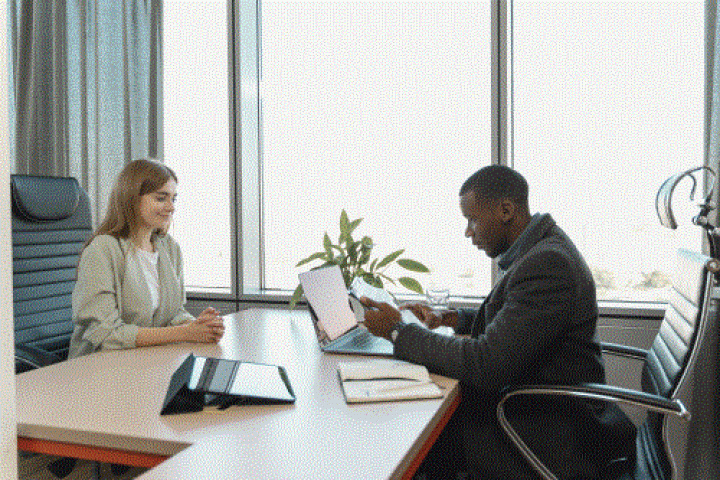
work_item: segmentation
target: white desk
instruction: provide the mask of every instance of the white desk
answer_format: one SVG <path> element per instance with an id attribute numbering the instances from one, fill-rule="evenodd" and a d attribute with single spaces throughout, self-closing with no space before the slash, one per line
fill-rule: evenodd
<path id="1" fill-rule="evenodd" d="M 323 354 L 319 350 L 307 311 L 250 310 L 225 317 L 226 333 L 219 345 L 180 344 L 123 351 L 102 352 L 17 375 L 18 444 L 21 449 L 153 468 L 140 479 L 286 479 L 299 478 L 366 479 L 399 478 L 411 476 L 460 401 L 457 381 L 434 375 L 434 380 L 446 390 L 444 399 L 353 405 L 346 405 L 336 373 L 337 362 L 368 358 Z M 278 364 L 285 366 L 297 398 L 295 405 L 237 406 L 224 411 L 207 410 L 197 413 L 163 416 L 159 414 L 171 375 L 190 352 L 201 355 Z"/>

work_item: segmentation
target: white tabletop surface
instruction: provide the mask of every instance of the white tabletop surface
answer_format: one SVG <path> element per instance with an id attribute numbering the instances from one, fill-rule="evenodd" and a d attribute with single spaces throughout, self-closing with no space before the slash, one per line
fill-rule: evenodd
<path id="1" fill-rule="evenodd" d="M 363 361 L 369 358 L 320 353 L 308 312 L 264 309 L 240 312 L 225 317 L 226 333 L 219 345 L 180 344 L 131 350 L 102 352 L 17 375 L 17 396 L 18 436 L 173 456 L 140 477 L 144 479 L 280 479 L 321 478 L 348 479 L 399 478 L 410 464 L 436 424 L 459 393 L 457 382 L 440 376 L 432 376 L 446 392 L 445 399 L 347 405 L 337 375 L 337 362 L 342 361 Z M 293 405 L 235 406 L 223 411 L 209 409 L 196 413 L 163 416 L 159 415 L 171 375 L 190 352 L 199 355 L 276 364 L 285 366 L 297 399 Z"/>

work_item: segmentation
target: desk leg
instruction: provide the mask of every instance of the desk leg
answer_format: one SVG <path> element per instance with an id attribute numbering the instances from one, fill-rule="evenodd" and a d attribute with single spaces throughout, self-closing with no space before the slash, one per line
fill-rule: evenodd
<path id="1" fill-rule="evenodd" d="M 449 406 L 443 416 L 430 434 L 428 438 L 421 448 L 417 455 L 403 475 L 401 480 L 411 480 L 417 471 L 442 431 L 450 420 L 459 405 L 461 396 L 459 392 L 454 400 Z"/>
<path id="2" fill-rule="evenodd" d="M 17 446 L 18 450 L 94 461 L 98 461 L 104 463 L 112 463 L 145 468 L 151 468 L 161 463 L 169 457 L 161 455 L 150 454 L 116 449 L 98 447 L 46 440 L 42 440 L 18 436 L 17 441 Z"/>

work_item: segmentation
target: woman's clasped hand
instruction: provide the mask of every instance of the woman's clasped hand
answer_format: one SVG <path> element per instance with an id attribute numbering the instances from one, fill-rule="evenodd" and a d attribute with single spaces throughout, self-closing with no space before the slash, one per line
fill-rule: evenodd
<path id="1" fill-rule="evenodd" d="M 186 326 L 188 334 L 188 341 L 204 343 L 218 343 L 224 334 L 225 330 L 223 319 L 213 307 L 208 307 L 194 320 L 187 323 Z"/>

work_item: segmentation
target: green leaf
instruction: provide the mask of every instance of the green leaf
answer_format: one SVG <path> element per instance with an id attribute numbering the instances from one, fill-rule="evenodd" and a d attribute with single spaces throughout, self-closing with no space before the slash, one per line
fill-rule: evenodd
<path id="1" fill-rule="evenodd" d="M 361 266 L 367 264 L 367 263 L 370 259 L 371 254 L 370 250 L 368 250 L 362 249 L 362 252 L 360 258 L 359 258 L 357 263 Z"/>
<path id="2" fill-rule="evenodd" d="M 351 221 L 348 227 L 348 232 L 349 234 L 353 233 L 355 229 L 356 229 L 363 219 L 361 218 L 359 218 L 355 220 Z"/>
<path id="3" fill-rule="evenodd" d="M 347 232 L 349 233 L 341 235 L 339 243 L 342 245 L 343 243 L 346 245 L 346 249 L 350 245 L 354 243 L 355 243 L 352 237 L 351 233 Z"/>
<path id="4" fill-rule="evenodd" d="M 357 263 L 359 242 L 355 242 L 351 239 L 347 246 L 347 251 L 350 262 L 354 264 Z"/>
<path id="5" fill-rule="evenodd" d="M 398 279 L 398 280 L 401 285 L 409 290 L 413 291 L 420 294 L 423 294 L 423 290 L 421 284 L 416 280 L 412 278 L 408 277 L 402 277 Z"/>
<path id="6" fill-rule="evenodd" d="M 403 268 L 412 271 L 422 273 L 428 273 L 430 270 L 423 264 L 417 261 L 409 259 L 400 259 L 396 262 Z"/>
<path id="7" fill-rule="evenodd" d="M 333 246 L 329 236 L 326 231 L 324 235 L 323 244 L 328 257 L 331 261 L 334 257 L 334 253 L 333 255 L 332 248 Z"/>
<path id="8" fill-rule="evenodd" d="M 303 290 L 302 285 L 298 285 L 295 290 L 290 301 L 289 305 L 290 309 L 294 309 L 301 297 L 303 293 Z"/>
<path id="9" fill-rule="evenodd" d="M 347 241 L 349 234 L 349 222 L 347 214 L 344 208 L 341 213 L 339 225 L 340 227 L 340 234 L 338 238 L 338 243 L 341 244 Z"/>
<path id="10" fill-rule="evenodd" d="M 303 265 L 318 259 L 326 259 L 326 252 L 317 252 L 306 258 L 302 260 L 296 264 L 296 267 L 299 267 Z"/>
<path id="11" fill-rule="evenodd" d="M 352 276 L 350 272 L 346 269 L 343 269 L 342 272 L 343 278 L 346 288 L 349 288 L 352 283 Z"/>
<path id="12" fill-rule="evenodd" d="M 378 262 L 378 259 L 374 259 L 371 263 L 368 269 L 371 273 L 375 271 L 377 262 Z"/>
<path id="13" fill-rule="evenodd" d="M 399 257 L 404 251 L 404 249 L 401 249 L 391 253 L 381 260 L 377 265 L 378 269 L 383 267 L 391 263 Z"/>
<path id="14" fill-rule="evenodd" d="M 371 274 L 366 274 L 362 276 L 362 277 L 364 281 L 372 286 L 379 287 L 377 288 L 382 288 L 382 281 L 377 277 Z"/>

